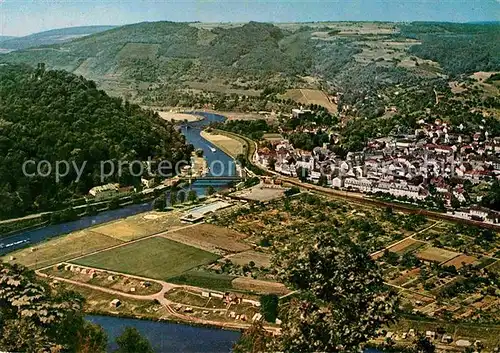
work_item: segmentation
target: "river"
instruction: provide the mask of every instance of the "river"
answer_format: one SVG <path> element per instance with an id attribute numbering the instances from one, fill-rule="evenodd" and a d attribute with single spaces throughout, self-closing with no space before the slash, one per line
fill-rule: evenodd
<path id="1" fill-rule="evenodd" d="M 216 353 L 231 352 L 231 348 L 241 335 L 240 332 L 192 326 L 180 324 L 161 322 L 147 321 L 132 319 L 101 316 L 88 316 L 87 319 L 92 322 L 101 325 L 106 331 L 108 335 L 110 344 L 108 348 L 109 352 L 116 348 L 114 341 L 123 331 L 125 327 L 129 326 L 137 328 L 143 335 L 149 339 L 156 353 L 168 353 L 172 352 L 195 353 Z"/>
<path id="2" fill-rule="evenodd" d="M 109 341 L 108 352 L 117 348 L 114 342 L 117 336 L 121 334 L 126 327 L 135 327 L 150 341 L 156 353 L 172 353 L 176 352 L 191 353 L 220 353 L 231 352 L 231 348 L 241 335 L 241 332 L 191 326 L 182 324 L 148 321 L 132 319 L 102 316 L 87 316 L 88 320 L 101 326 L 105 329 L 108 335 Z M 382 353 L 377 350 L 369 348 L 362 353 Z"/>
<path id="3" fill-rule="evenodd" d="M 230 352 L 233 345 L 240 336 L 241 332 L 191 326 L 182 324 L 148 321 L 132 319 L 91 315 L 87 317 L 88 320 L 102 326 L 108 334 L 110 341 L 109 350 L 116 348 L 114 344 L 115 338 L 120 335 L 124 328 L 128 326 L 136 327 L 141 333 L 149 339 L 157 353 L 181 352 L 186 353 L 217 353 Z M 132 205 L 120 209 L 102 212 L 95 216 L 84 217 L 76 221 L 55 225 L 33 230 L 24 231 L 2 239 L 1 243 L 6 245 L 18 242 L 24 242 L 19 244 L 0 249 L 0 255 L 6 254 L 26 245 L 38 243 L 50 238 L 89 227 L 95 225 L 126 217 L 151 210 L 151 203 Z M 190 123 L 181 128 L 181 132 L 186 136 L 186 141 L 192 144 L 197 149 L 202 148 L 208 164 L 211 168 L 210 175 L 223 176 L 234 176 L 236 172 L 233 159 L 200 136 L 201 129 L 211 123 L 224 121 L 224 116 L 210 113 L 195 113 L 205 118 L 202 120 Z M 210 185 L 219 189 L 227 185 L 228 181 L 212 181 L 195 181 L 191 187 L 200 195 L 204 193 L 206 187 Z M 378 351 L 368 350 L 364 353 L 374 353 Z M 217 149 L 214 153 L 211 148 Z"/>
<path id="4" fill-rule="evenodd" d="M 151 203 L 144 203 L 145 204 L 130 205 L 120 209 L 101 212 L 97 215 L 83 217 L 79 220 L 60 224 L 52 225 L 41 228 L 23 231 L 4 238 L 0 239 L 0 256 L 4 255 L 26 246 L 36 244 L 50 238 L 87 228 L 91 226 L 96 225 L 131 216 L 140 213 L 152 210 Z M 219 150 L 212 152 L 211 148 L 216 148 L 212 144 L 200 136 L 202 128 L 213 122 L 221 122 L 226 119 L 222 115 L 201 112 L 196 114 L 204 117 L 204 119 L 199 121 L 189 123 L 181 128 L 181 132 L 186 136 L 187 143 L 191 143 L 197 149 L 203 149 L 208 165 L 212 167 L 209 174 L 219 176 L 234 176 L 236 172 L 232 158 Z M 229 181 L 220 181 L 214 180 L 206 181 L 200 180 L 194 182 L 191 187 L 200 196 L 204 194 L 206 188 L 210 185 L 217 189 L 221 189 L 227 185 Z"/>
<path id="5" fill-rule="evenodd" d="M 209 167 L 210 167 L 209 176 L 236 176 L 236 171 L 235 164 L 232 158 L 219 149 L 200 135 L 202 129 L 211 123 L 216 122 L 223 122 L 226 118 L 217 114 L 202 112 L 198 112 L 195 114 L 204 117 L 204 119 L 183 125 L 181 129 L 182 134 L 186 137 L 186 141 L 194 146 L 194 148 L 203 150 L 203 153 Z M 208 181 L 198 180 L 193 183 L 192 187 L 198 194 L 200 196 L 204 194 L 205 190 L 208 186 L 212 186 L 217 189 L 223 188 L 228 185 L 228 181 L 222 180 L 221 181 L 213 180 Z"/>

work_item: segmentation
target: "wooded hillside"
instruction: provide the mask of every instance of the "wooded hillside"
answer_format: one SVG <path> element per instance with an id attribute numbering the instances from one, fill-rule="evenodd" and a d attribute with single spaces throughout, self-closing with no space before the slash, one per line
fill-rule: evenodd
<path id="1" fill-rule="evenodd" d="M 96 88 L 95 83 L 63 71 L 45 71 L 43 65 L 35 69 L 23 66 L 0 65 L 0 199 L 2 203 L 0 210 L 0 218 L 20 216 L 28 212 L 34 212 L 62 207 L 67 200 L 87 193 L 92 186 L 100 185 L 100 162 L 107 160 L 147 161 L 148 155 L 153 159 L 167 159 L 173 162 L 187 158 L 190 152 L 183 137 L 171 123 L 163 121 L 154 113 L 141 110 L 138 106 L 131 105 L 119 98 L 112 98 Z M 86 160 L 86 168 L 80 181 L 76 182 L 76 173 L 73 169 L 57 184 L 53 173 L 48 177 L 30 177 L 23 175 L 22 164 L 29 160 L 37 161 L 46 160 L 54 166 L 54 162 L 64 160 L 81 166 Z M 129 185 L 138 182 L 125 171 L 121 179 L 117 176 L 110 180 Z M 28 165 L 28 173 L 36 172 L 35 165 Z"/>

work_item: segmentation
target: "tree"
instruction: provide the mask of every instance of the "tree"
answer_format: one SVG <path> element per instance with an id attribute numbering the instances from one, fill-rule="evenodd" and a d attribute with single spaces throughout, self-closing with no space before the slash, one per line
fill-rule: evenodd
<path id="1" fill-rule="evenodd" d="M 187 200 L 190 202 L 196 202 L 198 198 L 197 194 L 195 190 L 190 190 L 188 193 Z"/>
<path id="2" fill-rule="evenodd" d="M 321 175 L 318 180 L 317 184 L 320 186 L 327 186 L 327 179 L 326 175 Z"/>
<path id="3" fill-rule="evenodd" d="M 297 177 L 303 182 L 307 181 L 309 174 L 309 170 L 307 169 L 302 167 L 298 167 L 296 170 Z"/>
<path id="4" fill-rule="evenodd" d="M 269 334 L 265 330 L 260 321 L 253 323 L 251 327 L 244 331 L 242 335 L 238 341 L 234 344 L 233 349 L 233 353 L 261 353 L 267 351 L 267 345 L 271 338 Z"/>
<path id="5" fill-rule="evenodd" d="M 418 335 L 414 342 L 414 351 L 417 353 L 434 353 L 435 351 L 435 347 L 433 343 L 426 337 L 424 335 L 420 334 L 421 335 Z"/>
<path id="6" fill-rule="evenodd" d="M 120 207 L 120 201 L 119 197 L 113 197 L 108 203 L 108 209 L 112 210 L 117 209 Z"/>
<path id="7" fill-rule="evenodd" d="M 113 352 L 118 353 L 155 353 L 149 341 L 144 337 L 140 333 L 136 328 L 132 327 L 126 327 L 123 333 L 116 340 L 119 348 Z"/>
<path id="8" fill-rule="evenodd" d="M 171 190 L 170 194 L 169 192 L 169 197 L 170 205 L 172 206 L 176 204 L 178 200 L 177 197 L 177 191 L 173 190 Z"/>
<path id="9" fill-rule="evenodd" d="M 24 352 L 80 352 L 104 353 L 106 349 L 107 338 L 105 333 L 99 326 L 88 323 L 84 318 L 83 311 L 83 298 L 76 293 L 59 290 L 55 295 L 44 283 L 38 281 L 33 272 L 28 270 L 21 266 L 0 263 L 0 348 L 7 351 Z"/>
<path id="10" fill-rule="evenodd" d="M 159 211 L 161 211 L 165 209 L 166 205 L 166 200 L 164 195 L 161 195 L 154 200 L 153 205 L 153 209 Z"/>
<path id="11" fill-rule="evenodd" d="M 278 309 L 279 299 L 277 295 L 275 294 L 269 294 L 267 295 L 262 295 L 260 298 L 261 309 L 261 313 L 264 317 L 264 318 L 267 322 L 274 323 L 276 320 L 278 313 Z"/>
<path id="12" fill-rule="evenodd" d="M 131 199 L 132 197 L 132 202 L 135 204 L 141 203 L 143 199 L 143 194 L 139 192 L 136 192 L 132 194 Z"/>
<path id="13" fill-rule="evenodd" d="M 78 199 L 87 194 L 91 188 L 104 183 L 101 179 L 103 173 L 110 176 L 105 182 L 137 186 L 138 178 L 128 171 L 128 165 L 121 168 L 122 173 L 118 172 L 118 161 L 131 160 L 146 160 L 154 150 L 154 162 L 167 159 L 173 165 L 182 160 L 188 160 L 194 147 L 185 143 L 185 139 L 172 124 L 162 119 L 154 112 L 143 110 L 137 105 L 124 103 L 122 99 L 108 96 L 104 91 L 98 90 L 95 83 L 61 70 L 57 71 L 45 70 L 41 64 L 36 70 L 23 65 L 1 65 L 0 70 L 0 115 L 2 119 L 0 138 L 0 198 L 2 205 L 0 212 L 1 219 L 21 216 L 30 213 L 59 210 L 68 206 L 70 200 Z M 61 165 L 60 173 L 67 176 L 54 177 L 56 161 L 67 161 L 69 165 Z M 51 177 L 42 177 L 37 171 L 36 161 L 47 161 L 42 170 Z M 107 160 L 116 162 L 107 164 L 105 170 L 101 170 L 101 162 Z M 23 171 L 24 162 L 29 162 L 29 166 Z M 79 177 L 76 169 L 84 171 Z M 8 151 L 17 151 L 14 155 Z"/>
<path id="14" fill-rule="evenodd" d="M 206 188 L 206 192 L 205 190 L 207 196 L 210 196 L 216 193 L 216 191 L 214 187 L 210 185 Z"/>
<path id="15" fill-rule="evenodd" d="M 183 191 L 181 191 L 177 193 L 177 196 L 178 200 L 180 203 L 184 203 L 186 198 L 186 193 Z"/>
<path id="16" fill-rule="evenodd" d="M 376 336 L 376 332 L 382 325 L 395 321 L 395 312 L 397 305 L 397 296 L 385 288 L 380 270 L 364 249 L 354 243 L 345 235 L 336 231 L 332 233 L 321 233 L 311 237 L 304 237 L 286 246 L 273 259 L 279 278 L 290 287 L 298 291 L 296 299 L 292 300 L 285 310 L 282 319 L 282 335 L 273 342 L 273 350 L 289 352 L 311 352 L 315 351 L 338 352 L 349 352 L 358 350 L 361 344 Z"/>
<path id="17" fill-rule="evenodd" d="M 452 195 L 451 202 L 451 207 L 456 210 L 457 209 L 461 207 L 461 204 L 457 197 L 453 196 Z"/>

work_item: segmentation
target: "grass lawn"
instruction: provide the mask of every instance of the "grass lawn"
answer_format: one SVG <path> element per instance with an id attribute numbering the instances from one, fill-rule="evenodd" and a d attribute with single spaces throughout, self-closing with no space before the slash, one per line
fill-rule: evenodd
<path id="1" fill-rule="evenodd" d="M 155 279 L 166 280 L 171 277 L 179 275 L 195 267 L 212 262 L 217 260 L 218 256 L 208 252 L 160 237 L 155 237 L 128 245 L 93 255 L 77 260 L 74 263 L 86 266 L 116 271 Z"/>
<path id="2" fill-rule="evenodd" d="M 189 285 L 208 289 L 224 291 L 233 289 L 232 280 L 236 277 L 226 275 L 213 273 L 205 271 L 198 271 L 194 270 L 185 273 L 179 276 L 174 277 L 169 279 L 169 282 L 178 284 Z"/>

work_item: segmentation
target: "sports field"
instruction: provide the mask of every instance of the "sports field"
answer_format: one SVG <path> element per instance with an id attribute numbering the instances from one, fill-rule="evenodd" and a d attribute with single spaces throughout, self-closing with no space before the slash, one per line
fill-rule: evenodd
<path id="1" fill-rule="evenodd" d="M 146 277 L 155 279 L 166 280 L 170 277 L 179 275 L 195 267 L 212 262 L 218 259 L 217 255 L 161 237 L 155 237 L 106 251 L 76 260 L 74 263 L 86 266 L 104 269 Z"/>

